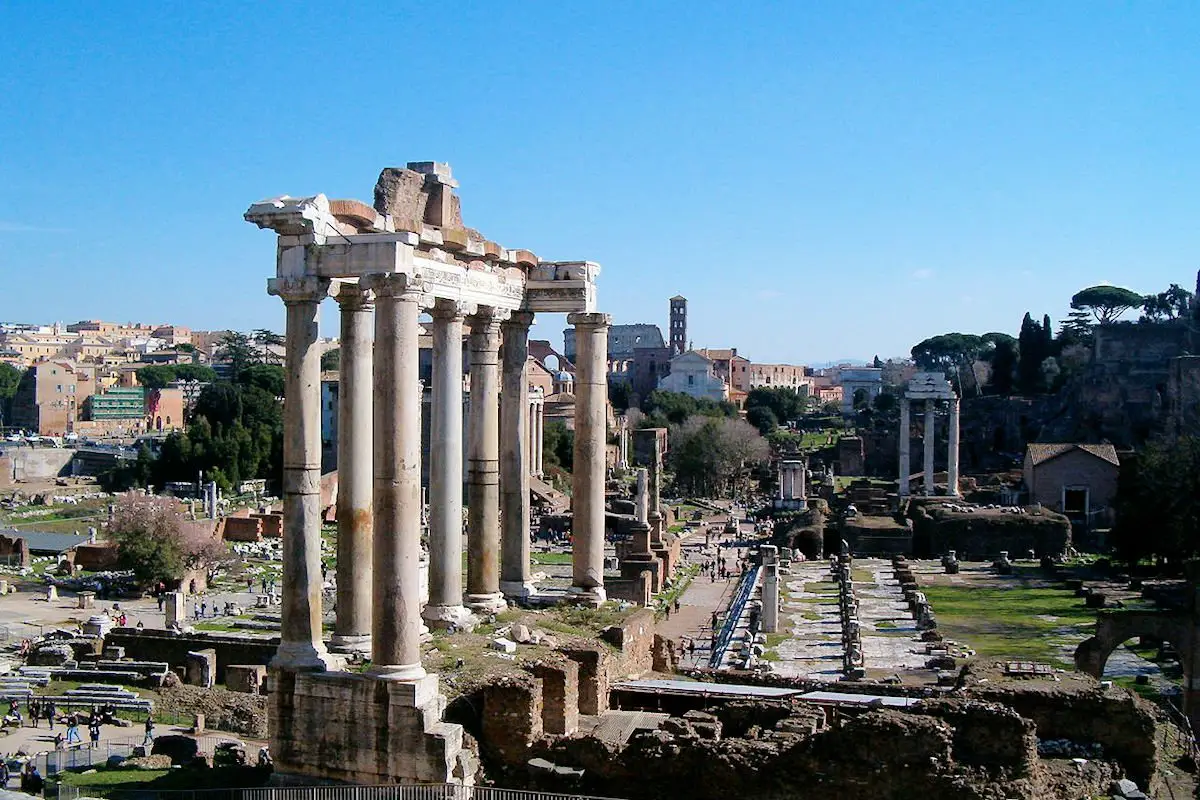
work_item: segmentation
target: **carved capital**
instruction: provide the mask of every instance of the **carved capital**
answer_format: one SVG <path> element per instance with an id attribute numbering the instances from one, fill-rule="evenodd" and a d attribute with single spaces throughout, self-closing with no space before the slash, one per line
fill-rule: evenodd
<path id="1" fill-rule="evenodd" d="M 288 305 L 302 303 L 319 303 L 331 294 L 331 284 L 329 280 L 312 277 L 282 277 L 268 279 L 268 293 L 279 297 Z"/>
<path id="2" fill-rule="evenodd" d="M 509 318 L 505 320 L 502 327 L 505 329 L 513 328 L 518 329 L 527 333 L 534 321 L 535 316 L 533 312 L 517 310 L 510 313 Z"/>
<path id="3" fill-rule="evenodd" d="M 594 312 L 590 313 L 576 312 L 567 315 L 567 323 L 579 329 L 601 329 L 605 330 L 611 326 L 611 314 Z"/>
<path id="4" fill-rule="evenodd" d="M 475 313 L 470 316 L 468 321 L 472 333 L 498 333 L 501 323 L 507 320 L 512 312 L 508 309 L 504 309 L 491 306 L 479 306 Z"/>
<path id="5" fill-rule="evenodd" d="M 434 299 L 428 292 L 424 281 L 408 274 L 402 273 L 390 273 L 368 275 L 361 279 L 359 283 L 363 288 L 374 293 L 377 301 L 387 298 L 407 302 L 415 302 L 424 307 L 432 305 Z"/>
<path id="6" fill-rule="evenodd" d="M 477 304 L 441 298 L 437 300 L 429 312 L 435 320 L 460 321 L 471 315 L 476 314 L 478 310 Z"/>
<path id="7" fill-rule="evenodd" d="M 368 289 L 363 287 L 359 282 L 351 281 L 335 281 L 334 297 L 342 311 L 369 311 L 373 309 L 374 301 L 374 294 Z"/>

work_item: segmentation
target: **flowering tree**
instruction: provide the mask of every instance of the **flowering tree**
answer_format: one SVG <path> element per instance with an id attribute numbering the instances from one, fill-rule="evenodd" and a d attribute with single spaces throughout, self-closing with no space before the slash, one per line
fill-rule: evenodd
<path id="1" fill-rule="evenodd" d="M 131 570 L 140 583 L 147 585 L 160 581 L 179 581 L 188 571 L 204 567 L 223 558 L 226 554 L 225 548 L 204 526 L 185 519 L 178 511 L 176 502 L 169 498 L 128 493 L 118 498 L 108 535 L 117 544 L 119 562 L 123 568 Z"/>

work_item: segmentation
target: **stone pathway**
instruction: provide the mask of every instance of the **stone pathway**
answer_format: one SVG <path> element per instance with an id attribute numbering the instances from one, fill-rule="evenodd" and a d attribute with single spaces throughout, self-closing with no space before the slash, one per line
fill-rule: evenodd
<path id="1" fill-rule="evenodd" d="M 782 576 L 785 588 L 781 616 L 789 637 L 774 646 L 778 658 L 772 662 L 773 672 L 785 676 L 835 680 L 841 677 L 843 652 L 837 586 L 830 578 L 828 561 L 792 562 L 789 574 Z M 866 669 L 893 671 L 924 667 L 925 658 L 918 640 L 919 633 L 892 572 L 891 562 L 884 559 L 855 559 L 853 566 L 854 584 L 859 603 L 862 643 Z"/>

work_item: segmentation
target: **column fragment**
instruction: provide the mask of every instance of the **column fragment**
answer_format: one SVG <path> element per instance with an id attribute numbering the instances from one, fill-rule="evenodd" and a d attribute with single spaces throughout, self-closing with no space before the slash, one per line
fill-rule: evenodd
<path id="1" fill-rule="evenodd" d="M 501 326 L 503 340 L 500 409 L 500 429 L 501 566 L 500 589 L 508 597 L 527 597 L 535 592 L 530 572 L 530 497 L 529 490 L 531 433 L 530 428 L 528 377 L 528 332 L 535 316 L 529 312 L 513 312 Z"/>
<path id="2" fill-rule="evenodd" d="M 498 459 L 499 455 L 499 377 L 500 322 L 508 315 L 506 311 L 482 306 L 470 319 L 470 388 L 467 492 L 468 496 L 468 565 L 466 606 L 473 611 L 490 614 L 506 607 L 499 585 L 499 540 L 500 536 Z"/>
<path id="3" fill-rule="evenodd" d="M 429 598 L 422 615 L 431 627 L 467 626 L 475 621 L 463 605 L 462 552 L 463 511 L 463 443 L 462 338 L 465 315 L 474 311 L 474 306 L 442 300 L 431 311 L 433 336 L 430 437 L 429 535 L 430 547 Z"/>
<path id="4" fill-rule="evenodd" d="M 372 352 L 373 297 L 356 283 L 341 282 L 336 296 L 340 311 L 340 342 L 338 408 L 337 581 L 336 619 L 332 645 L 337 652 L 369 652 L 372 620 L 372 572 L 373 552 L 372 464 L 373 424 Z"/>
<path id="5" fill-rule="evenodd" d="M 375 412 L 374 507 L 375 523 L 373 587 L 375 599 L 370 672 L 379 678 L 414 681 L 426 675 L 420 660 L 420 607 L 419 574 L 421 524 L 420 465 L 421 439 L 418 364 L 419 313 L 428 301 L 420 283 L 405 274 L 371 275 L 366 284 L 376 295 L 376 342 L 374 366 Z"/>
<path id="6" fill-rule="evenodd" d="M 322 639 L 322 583 L 320 553 L 320 475 L 321 455 L 320 432 L 320 350 L 317 345 L 319 303 L 329 295 L 330 282 L 318 278 L 301 277 L 270 279 L 267 291 L 282 298 L 286 307 L 285 354 L 285 394 L 288 400 L 284 407 L 283 472 L 283 549 L 281 641 L 272 665 L 280 668 L 302 670 L 326 670 L 338 662 L 326 652 Z"/>
<path id="7" fill-rule="evenodd" d="M 599 604 L 605 600 L 603 573 L 604 538 L 604 505 L 607 385 L 606 381 L 607 335 L 610 323 L 610 315 L 599 313 L 576 313 L 568 315 L 568 323 L 576 328 L 576 380 L 575 431 L 573 465 L 573 590 L 582 602 Z"/>

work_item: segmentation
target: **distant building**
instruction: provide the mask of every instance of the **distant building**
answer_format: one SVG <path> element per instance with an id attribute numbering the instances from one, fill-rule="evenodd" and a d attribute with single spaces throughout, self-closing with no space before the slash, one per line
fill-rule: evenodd
<path id="1" fill-rule="evenodd" d="M 682 355 L 687 349 L 687 299 L 678 295 L 670 298 L 669 327 L 669 342 L 672 356 Z"/>
<path id="2" fill-rule="evenodd" d="M 1113 503 L 1116 493 L 1120 462 L 1114 446 L 1110 444 L 1055 443 L 1027 445 L 1023 468 L 1023 479 L 1030 503 L 1038 504 L 1067 516 L 1074 525 L 1086 528 L 1101 527 L 1111 523 Z"/>
<path id="3" fill-rule="evenodd" d="M 855 410 L 856 395 L 863 398 L 869 404 L 881 393 L 883 382 L 882 369 L 871 367 L 846 367 L 841 369 L 838 375 L 842 389 L 842 413 L 847 416 L 853 414 Z"/>
<path id="4" fill-rule="evenodd" d="M 683 393 L 698 399 L 707 399 L 719 402 L 728 400 L 729 385 L 716 374 L 717 364 L 710 358 L 697 351 L 689 351 L 672 359 L 670 363 L 670 373 L 659 381 L 659 388 L 668 391 Z"/>

